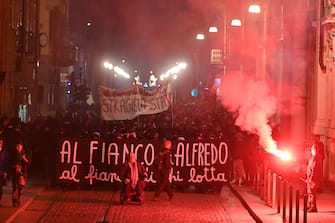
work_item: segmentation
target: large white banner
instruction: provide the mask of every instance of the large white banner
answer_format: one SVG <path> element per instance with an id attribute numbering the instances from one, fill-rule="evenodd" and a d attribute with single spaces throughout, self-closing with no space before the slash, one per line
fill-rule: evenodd
<path id="1" fill-rule="evenodd" d="M 104 120 L 129 120 L 133 119 L 139 115 L 148 114 L 154 114 L 162 112 L 168 110 L 168 109 L 172 102 L 171 85 L 172 84 L 166 83 L 154 90 L 150 91 L 143 89 L 140 85 L 135 85 L 130 88 L 124 89 L 113 89 L 102 86 L 99 87 L 99 94 L 101 105 L 101 118 Z"/>

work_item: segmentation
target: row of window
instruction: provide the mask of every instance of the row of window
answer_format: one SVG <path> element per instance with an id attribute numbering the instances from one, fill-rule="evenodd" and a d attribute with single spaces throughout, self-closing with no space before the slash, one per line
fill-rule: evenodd
<path id="1" fill-rule="evenodd" d="M 34 52 L 36 41 L 36 28 L 38 19 L 37 18 L 38 14 L 37 7 L 37 0 L 11 0 L 9 5 L 10 9 L 10 26 L 13 31 L 15 31 L 16 43 L 16 52 L 23 52 L 29 54 L 33 54 Z"/>

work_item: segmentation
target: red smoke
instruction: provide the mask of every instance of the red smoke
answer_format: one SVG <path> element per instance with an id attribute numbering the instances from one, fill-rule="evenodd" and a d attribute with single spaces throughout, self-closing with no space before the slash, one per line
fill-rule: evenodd
<path id="1" fill-rule="evenodd" d="M 243 75 L 238 72 L 234 72 L 227 75 L 222 78 L 222 83 L 220 91 L 220 98 L 223 105 L 230 111 L 236 114 L 235 124 L 241 128 L 242 130 L 257 134 L 260 137 L 259 142 L 265 150 L 278 156 L 278 152 L 276 142 L 271 138 L 272 130 L 268 123 L 269 118 L 276 112 L 276 98 L 272 95 L 268 86 L 265 81 L 257 81 Z"/>

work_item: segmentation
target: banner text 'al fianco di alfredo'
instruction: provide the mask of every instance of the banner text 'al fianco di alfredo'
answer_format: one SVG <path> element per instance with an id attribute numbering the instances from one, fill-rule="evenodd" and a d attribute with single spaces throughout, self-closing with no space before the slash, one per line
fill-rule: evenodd
<path id="1" fill-rule="evenodd" d="M 154 160 L 162 147 L 162 141 L 133 140 L 106 142 L 87 139 L 61 139 L 57 152 L 56 179 L 58 184 L 100 185 L 107 185 L 121 183 L 119 174 L 121 165 L 125 162 L 127 156 L 131 151 L 135 153 L 137 158 L 144 166 L 148 173 L 147 183 L 151 184 L 155 184 L 158 179 L 155 179 Z M 227 181 L 227 173 L 229 165 L 229 152 L 227 144 L 221 141 L 204 142 L 190 141 L 173 141 L 171 151 L 171 155 L 173 166 L 170 172 L 170 181 L 176 184 L 186 185 L 191 184 L 209 184 L 222 183 Z"/>

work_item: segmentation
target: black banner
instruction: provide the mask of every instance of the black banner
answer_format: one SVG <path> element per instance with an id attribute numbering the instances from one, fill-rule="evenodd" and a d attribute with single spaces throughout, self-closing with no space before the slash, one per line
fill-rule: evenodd
<path id="1" fill-rule="evenodd" d="M 147 183 L 152 184 L 156 183 L 153 165 L 154 159 L 162 148 L 162 141 L 135 140 L 106 142 L 86 139 L 62 139 L 59 144 L 59 148 L 57 152 L 56 180 L 58 184 L 100 185 L 116 184 L 120 182 L 119 173 L 121 165 L 125 162 L 127 155 L 131 151 L 135 153 L 138 160 L 142 162 L 148 173 Z M 230 156 L 226 142 L 207 142 L 173 141 L 171 150 L 173 166 L 170 175 L 170 181 L 174 184 L 182 185 L 199 184 L 210 184 L 227 182 L 227 176 L 229 157 Z"/>

